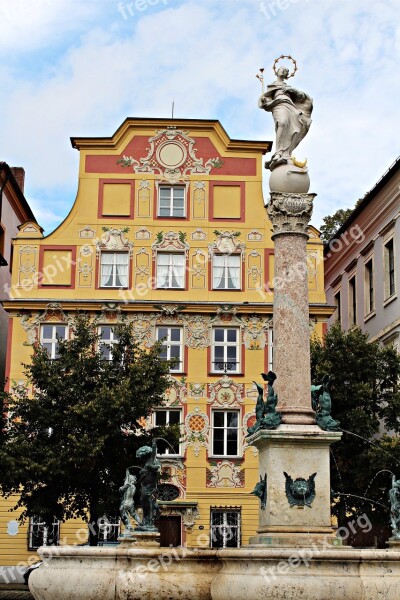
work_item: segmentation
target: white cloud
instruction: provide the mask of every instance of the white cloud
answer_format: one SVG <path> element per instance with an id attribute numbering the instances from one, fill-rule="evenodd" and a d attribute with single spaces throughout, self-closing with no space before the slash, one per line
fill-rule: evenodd
<path id="1" fill-rule="evenodd" d="M 123 20 L 115 1 L 31 0 L 25 10 L 20 9 L 24 0 L 14 0 L 20 7 L 18 29 L 14 19 L 0 44 L 0 49 L 7 47 L 9 60 L 1 63 L 0 74 L 6 94 L 0 99 L 2 115 L 1 158 L 25 166 L 32 196 L 45 187 L 71 188 L 71 204 L 77 181 L 77 152 L 70 148 L 70 135 L 111 135 L 126 116 L 170 116 L 171 102 L 175 99 L 175 116 L 190 118 L 219 118 L 231 137 L 273 139 L 272 117 L 256 107 L 260 90 L 255 75 L 261 65 L 266 67 L 266 79 L 273 77 L 270 67 L 276 55 L 292 53 L 299 61 L 299 71 L 292 83 L 314 96 L 315 107 L 312 129 L 296 154 L 308 156 L 313 189 L 317 194 L 314 222 L 320 224 L 322 216 L 342 207 L 350 206 L 378 179 L 398 154 L 397 132 L 399 128 L 398 102 L 400 83 L 395 76 L 400 36 L 397 15 L 397 0 L 355 0 L 293 1 L 269 20 L 260 12 L 260 2 L 251 0 L 169 0 L 167 7 L 161 2 L 128 19 Z M 34 61 L 33 73 L 24 68 L 24 57 L 28 66 Z M 55 218 L 42 214 L 47 224 Z M 31 57 L 30 36 L 36 53 Z"/>

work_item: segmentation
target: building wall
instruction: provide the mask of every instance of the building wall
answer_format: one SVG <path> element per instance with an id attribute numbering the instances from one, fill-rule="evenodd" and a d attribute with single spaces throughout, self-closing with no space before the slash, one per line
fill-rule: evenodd
<path id="1" fill-rule="evenodd" d="M 131 120 L 125 122 L 111 139 L 74 139 L 73 143 L 81 155 L 77 198 L 67 218 L 49 237 L 42 238 L 39 229 L 31 223 L 19 231 L 14 257 L 13 300 L 6 305 L 13 323 L 10 356 L 10 383 L 25 383 L 21 363 L 30 361 L 31 348 L 23 343 L 40 340 L 40 325 L 48 323 L 70 323 L 77 309 L 86 310 L 98 324 L 116 324 L 123 314 L 134 324 L 134 331 L 143 345 L 148 346 L 155 342 L 157 325 L 182 328 L 184 365 L 182 372 L 173 374 L 171 387 L 166 396 L 166 407 L 181 409 L 183 416 L 184 441 L 181 456 L 164 458 L 164 466 L 170 470 L 170 483 L 179 489 L 179 498 L 164 513 L 182 515 L 182 542 L 201 546 L 210 532 L 210 511 L 212 507 L 239 508 L 242 516 L 241 539 L 244 544 L 257 528 L 259 501 L 250 493 L 258 479 L 257 449 L 246 446 L 247 427 L 253 422 L 257 392 L 253 382 L 272 365 L 273 242 L 262 195 L 262 156 L 268 147 L 267 143 L 231 140 L 217 121 Z M 323 279 L 322 244 L 316 230 L 310 227 L 309 254 L 310 332 L 320 335 L 331 311 L 326 307 Z M 240 372 L 214 373 L 211 367 L 212 333 L 215 327 L 234 327 L 239 332 Z M 239 451 L 237 456 L 212 456 L 212 410 L 237 410 L 239 414 Z M 157 252 L 183 252 L 186 262 L 186 283 L 183 289 L 156 289 Z M 130 256 L 128 289 L 103 288 L 99 276 L 102 252 L 127 251 Z M 178 183 L 187 189 L 187 212 L 185 218 L 158 218 L 157 197 L 159 183 Z M 212 264 L 214 253 L 240 255 L 240 289 L 212 290 Z M 6 554 L 11 544 L 0 521 L 0 564 L 13 565 L 17 556 L 25 561 L 28 554 L 21 543 L 13 554 Z M 124 169 L 116 160 L 133 156 L 133 164 Z M 61 538 L 66 527 L 70 532 L 80 524 L 61 525 Z M 186 504 L 196 508 L 193 524 Z M 21 527 L 20 539 L 26 539 L 26 527 Z M 179 165 L 180 155 L 187 158 Z M 174 168 L 165 167 L 175 161 Z"/>
<path id="2" fill-rule="evenodd" d="M 11 283 L 12 251 L 12 239 L 15 238 L 18 232 L 18 226 L 25 220 L 19 209 L 17 214 L 16 210 L 15 199 L 12 203 L 10 200 L 11 189 L 8 185 L 2 192 L 2 205 L 0 225 L 4 232 L 4 257 L 8 264 L 7 266 L 0 266 L 0 302 L 9 298 L 8 290 Z M 3 387 L 6 362 L 7 343 L 9 320 L 8 315 L 0 303 L 0 387 Z M 0 179 L 0 188 L 2 183 Z"/>
<path id="3" fill-rule="evenodd" d="M 377 191 L 372 190 L 369 198 L 364 207 L 339 238 L 333 242 L 325 257 L 325 284 L 328 304 L 335 305 L 335 297 L 340 291 L 341 299 L 341 322 L 344 329 L 352 327 L 349 282 L 354 276 L 356 281 L 356 323 L 369 334 L 371 340 L 391 341 L 397 342 L 400 329 L 400 301 L 398 295 L 398 287 L 400 283 L 399 249 L 400 239 L 399 205 L 400 195 L 399 191 L 400 175 L 397 162 L 390 173 L 386 175 L 387 183 Z M 388 277 L 385 264 L 385 246 L 392 238 L 394 249 L 395 291 L 392 295 L 386 290 Z M 365 265 L 373 259 L 374 305 L 373 310 L 369 310 L 369 289 Z M 337 310 L 328 321 L 329 326 L 339 318 Z"/>

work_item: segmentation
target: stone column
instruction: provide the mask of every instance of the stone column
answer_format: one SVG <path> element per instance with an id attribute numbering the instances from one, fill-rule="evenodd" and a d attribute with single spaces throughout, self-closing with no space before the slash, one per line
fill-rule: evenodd
<path id="1" fill-rule="evenodd" d="M 308 238 L 308 226 L 312 211 L 312 203 L 316 194 L 272 192 L 267 211 L 273 227 L 273 237 L 275 248 L 274 311 L 273 315 L 274 327 L 274 370 L 277 375 L 276 387 L 279 400 L 278 409 L 282 415 L 283 423 L 300 424 L 315 424 L 314 412 L 311 408 L 310 389 L 310 338 L 307 265 L 306 245 Z"/>

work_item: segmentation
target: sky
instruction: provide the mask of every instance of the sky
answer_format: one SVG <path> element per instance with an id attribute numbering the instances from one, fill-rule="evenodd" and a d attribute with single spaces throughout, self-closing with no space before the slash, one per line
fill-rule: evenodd
<path id="1" fill-rule="evenodd" d="M 256 106 L 262 89 L 255 75 L 264 66 L 266 84 L 276 79 L 271 68 L 275 58 L 283 54 L 293 56 L 298 64 L 298 73 L 288 83 L 314 97 L 313 121 L 308 135 L 294 153 L 298 159 L 308 158 L 312 192 L 317 193 L 312 224 L 319 228 L 323 217 L 341 208 L 350 207 L 372 187 L 399 155 L 400 110 L 400 79 L 398 75 L 400 50 L 399 0 L 0 0 L 0 159 L 13 166 L 24 166 L 26 173 L 25 194 L 38 220 L 47 234 L 58 225 L 70 210 L 76 195 L 78 179 L 78 151 L 71 148 L 70 137 L 111 136 L 126 117 L 170 117 L 173 100 L 176 118 L 219 119 L 231 138 L 274 140 L 273 117 Z"/>

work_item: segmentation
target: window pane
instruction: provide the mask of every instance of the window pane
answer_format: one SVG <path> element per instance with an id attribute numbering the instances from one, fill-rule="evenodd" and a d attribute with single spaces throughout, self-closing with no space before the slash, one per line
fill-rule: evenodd
<path id="1" fill-rule="evenodd" d="M 185 191 L 183 187 L 177 187 L 173 189 L 174 200 L 175 199 L 184 199 L 184 191 Z"/>
<path id="2" fill-rule="evenodd" d="M 170 209 L 168 208 L 162 208 L 160 207 L 159 215 L 162 216 L 170 216 Z"/>
<path id="3" fill-rule="evenodd" d="M 224 455 L 224 452 L 223 441 L 216 440 L 214 437 L 213 448 L 213 454 L 216 455 Z"/>
<path id="4" fill-rule="evenodd" d="M 230 255 L 228 256 L 227 257 L 227 262 L 230 268 L 240 268 L 240 256 L 238 255 Z"/>
<path id="5" fill-rule="evenodd" d="M 236 441 L 228 440 L 227 443 L 227 455 L 234 456 L 232 455 L 237 455 L 237 443 Z"/>
<path id="6" fill-rule="evenodd" d="M 238 413 L 236 412 L 228 412 L 227 415 L 227 423 L 228 427 L 237 427 L 238 425 Z"/>
<path id="7" fill-rule="evenodd" d="M 49 325 L 43 325 L 42 328 L 42 339 L 52 339 L 53 335 L 53 326 Z"/>
<path id="8" fill-rule="evenodd" d="M 227 332 L 227 341 L 230 342 L 236 342 L 237 340 L 237 330 L 233 329 L 228 329 Z"/>
<path id="9" fill-rule="evenodd" d="M 171 411 L 170 409 L 169 414 L 169 424 L 173 425 L 175 424 L 179 424 L 180 422 L 180 411 L 178 410 L 174 411 L 176 410 Z"/>
<path id="10" fill-rule="evenodd" d="M 177 328 L 173 328 L 172 330 L 171 328 L 171 341 L 180 341 L 181 337 L 181 330 Z"/>
<path id="11" fill-rule="evenodd" d="M 167 338 L 168 334 L 168 329 L 163 327 L 161 327 L 157 329 L 157 338 L 158 340 L 162 340 L 163 338 Z"/>
<path id="12" fill-rule="evenodd" d="M 167 346 L 165 345 L 163 345 L 160 352 L 160 358 L 163 360 L 167 360 L 168 358 L 167 350 Z"/>
<path id="13" fill-rule="evenodd" d="M 102 339 L 105 340 L 110 340 L 111 334 L 111 327 L 107 326 L 102 326 L 100 329 L 100 334 Z"/>
<path id="14" fill-rule="evenodd" d="M 166 425 L 167 421 L 166 419 L 167 415 L 167 412 L 165 411 L 156 411 L 155 414 L 155 424 L 158 426 Z"/>
<path id="15" fill-rule="evenodd" d="M 224 425 L 224 412 L 215 412 L 213 413 L 214 417 L 214 427 L 223 427 Z"/>
<path id="16" fill-rule="evenodd" d="M 224 360 L 224 351 L 223 346 L 216 346 L 214 352 L 215 363 L 216 362 L 223 362 Z"/>
<path id="17" fill-rule="evenodd" d="M 216 342 L 220 342 L 224 341 L 224 330 L 222 329 L 215 329 L 214 332 L 214 338 Z"/>
<path id="18" fill-rule="evenodd" d="M 237 356 L 237 350 L 236 346 L 228 346 L 227 349 L 227 354 L 228 362 L 236 362 Z"/>
<path id="19" fill-rule="evenodd" d="M 43 347 L 47 350 L 48 355 L 51 357 L 52 349 L 52 344 L 50 343 L 42 343 Z"/>
<path id="20" fill-rule="evenodd" d="M 170 346 L 170 352 L 171 358 L 180 358 L 180 346 Z"/>

